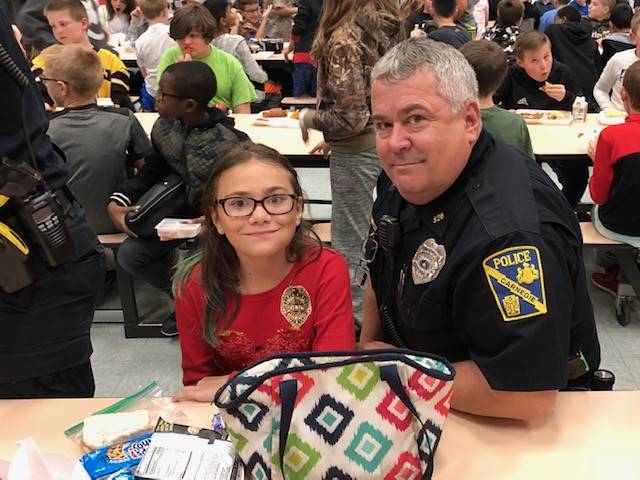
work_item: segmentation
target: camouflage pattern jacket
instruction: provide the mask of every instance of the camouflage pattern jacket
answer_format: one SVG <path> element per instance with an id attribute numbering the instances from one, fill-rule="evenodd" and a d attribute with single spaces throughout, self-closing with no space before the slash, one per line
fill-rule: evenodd
<path id="1" fill-rule="evenodd" d="M 370 93 L 371 85 L 370 76 L 372 68 L 382 55 L 401 39 L 401 22 L 389 14 L 379 13 L 379 18 L 371 19 L 361 13 L 356 16 L 354 21 L 336 28 L 325 46 L 326 53 L 318 60 L 317 110 L 308 112 L 303 119 L 305 126 L 318 129 L 323 132 L 326 141 L 330 143 L 334 152 L 357 153 L 375 147 L 375 141 L 370 112 L 371 108 Z"/>

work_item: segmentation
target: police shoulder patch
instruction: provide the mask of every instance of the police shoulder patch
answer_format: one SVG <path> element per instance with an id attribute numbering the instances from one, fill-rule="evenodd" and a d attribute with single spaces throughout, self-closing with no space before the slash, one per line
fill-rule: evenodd
<path id="1" fill-rule="evenodd" d="M 483 260 L 482 265 L 490 288 L 504 321 L 511 321 L 523 319 L 547 313 L 546 295 L 544 285 L 543 269 L 539 250 L 532 245 L 510 247 L 499 251 L 489 256 Z"/>

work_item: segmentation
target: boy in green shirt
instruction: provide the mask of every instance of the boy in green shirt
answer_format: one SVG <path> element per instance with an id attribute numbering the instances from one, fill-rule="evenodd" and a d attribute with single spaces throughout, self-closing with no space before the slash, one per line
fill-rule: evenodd
<path id="1" fill-rule="evenodd" d="M 240 62 L 231 55 L 220 50 L 210 44 L 216 32 L 216 23 L 210 12 L 200 4 L 189 4 L 177 10 L 170 24 L 170 36 L 178 43 L 178 47 L 171 47 L 163 53 L 158 66 L 157 77 L 161 78 L 162 74 L 167 67 L 173 63 L 196 60 L 207 64 L 215 74 L 217 81 L 217 93 L 210 103 L 211 106 L 222 104 L 227 108 L 233 109 L 233 113 L 250 113 L 250 103 L 256 99 L 255 89 L 247 77 Z"/>
<path id="2" fill-rule="evenodd" d="M 495 137 L 509 144 L 519 148 L 534 158 L 530 137 L 526 123 L 522 117 L 514 113 L 495 106 L 492 98 L 494 93 L 505 78 L 507 71 L 507 55 L 497 43 L 485 39 L 464 44 L 460 50 L 475 71 L 478 83 L 482 122 L 485 129 Z"/>

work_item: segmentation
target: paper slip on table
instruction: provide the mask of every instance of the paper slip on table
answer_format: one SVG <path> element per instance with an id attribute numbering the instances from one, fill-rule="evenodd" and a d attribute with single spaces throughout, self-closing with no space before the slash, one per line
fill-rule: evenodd
<path id="1" fill-rule="evenodd" d="M 616 391 L 612 392 L 564 392 L 559 394 L 555 412 L 547 419 L 530 423 L 486 418 L 451 412 L 445 424 L 444 431 L 436 456 L 434 480 L 467 480 L 474 479 L 507 480 L 600 480 L 604 479 L 629 480 L 640 478 L 640 391 Z M 0 458 L 10 460 L 15 452 L 17 440 L 29 436 L 34 438 L 41 450 L 79 457 L 82 453 L 79 448 L 64 436 L 63 431 L 93 412 L 114 402 L 114 399 L 0 400 Z M 207 403 L 184 402 L 176 405 L 187 414 L 195 426 L 208 426 L 211 418 L 216 409 Z"/>

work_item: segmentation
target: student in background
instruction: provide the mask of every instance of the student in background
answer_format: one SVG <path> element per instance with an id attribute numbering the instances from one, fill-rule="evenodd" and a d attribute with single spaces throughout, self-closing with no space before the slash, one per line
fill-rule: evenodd
<path id="1" fill-rule="evenodd" d="M 623 124 L 610 126 L 601 131 L 595 146 L 591 143 L 589 152 L 593 160 L 593 173 L 590 183 L 591 197 L 596 204 L 593 214 L 593 221 L 596 228 L 602 235 L 640 248 L 640 213 L 638 209 L 640 190 L 640 60 L 628 67 L 624 74 L 620 94 L 627 116 Z M 619 265 L 613 260 L 611 254 L 598 256 L 598 264 L 605 269 L 604 273 L 592 273 L 592 282 L 597 288 L 616 296 L 619 284 L 626 280 L 620 273 Z"/>
<path id="2" fill-rule="evenodd" d="M 432 5 L 431 9 L 434 20 L 438 28 L 427 35 L 430 39 L 448 44 L 456 48 L 471 40 L 469 33 L 465 28 L 456 24 L 455 19 L 457 11 L 457 0 L 432 0 Z"/>
<path id="3" fill-rule="evenodd" d="M 144 18 L 140 9 L 136 7 L 135 0 L 107 0 L 105 4 L 100 6 L 98 11 L 101 24 L 105 30 L 110 34 L 123 34 L 127 39 L 134 40 L 138 37 L 141 32 L 144 22 Z"/>
<path id="4" fill-rule="evenodd" d="M 589 13 L 589 7 L 587 3 L 587 0 L 571 0 L 569 4 L 572 7 L 579 11 L 580 13 L 583 17 L 587 17 Z"/>
<path id="5" fill-rule="evenodd" d="M 534 28 L 539 29 L 540 22 L 543 15 L 548 12 L 554 10 L 554 5 L 553 0 L 537 0 L 533 5 L 533 9 L 535 16 L 535 21 Z"/>
<path id="6" fill-rule="evenodd" d="M 569 67 L 553 59 L 550 42 L 547 36 L 536 30 L 520 34 L 515 44 L 515 51 L 517 64 L 510 67 L 505 79 L 494 96 L 496 103 L 507 109 L 537 109 L 570 111 L 576 96 L 583 94 Z M 580 201 L 588 182 L 589 175 L 587 163 L 573 161 L 569 163 L 557 162 L 548 162 L 556 173 L 562 186 L 562 193 L 574 209 Z"/>
<path id="7" fill-rule="evenodd" d="M 478 82 L 479 100 L 483 127 L 495 137 L 522 150 L 530 156 L 534 158 L 529 132 L 524 119 L 519 115 L 496 106 L 493 102 L 493 95 L 507 74 L 507 55 L 496 43 L 484 40 L 465 43 L 460 50 L 474 70 Z"/>
<path id="8" fill-rule="evenodd" d="M 166 0 L 142 0 L 139 7 L 147 22 L 149 28 L 134 42 L 137 58 L 137 63 L 145 80 L 141 90 L 140 98 L 143 111 L 155 112 L 155 100 L 158 80 L 157 71 L 160 59 L 164 51 L 176 45 L 175 41 L 169 36 L 168 11 Z"/>
<path id="9" fill-rule="evenodd" d="M 52 28 L 55 38 L 62 44 L 79 44 L 90 48 L 94 48 L 88 36 L 88 22 L 87 13 L 80 0 L 50 0 L 45 8 L 44 12 Z M 104 71 L 104 80 L 98 93 L 99 97 L 111 98 L 114 104 L 134 110 L 129 95 L 129 73 L 122 61 L 115 54 L 108 50 L 101 48 L 96 50 Z M 36 78 L 40 75 L 45 66 L 41 56 L 36 56 L 32 62 L 32 70 Z"/>
<path id="10" fill-rule="evenodd" d="M 553 4 L 554 8 L 545 12 L 540 18 L 540 21 L 538 26 L 538 30 L 544 33 L 548 27 L 554 23 L 556 15 L 559 9 L 566 6 L 571 2 L 568 0 L 554 0 Z"/>
<path id="11" fill-rule="evenodd" d="M 263 8 L 271 10 L 267 20 L 266 34 L 267 38 L 280 38 L 286 41 L 291 35 L 293 23 L 293 17 L 297 14 L 298 10 L 297 3 L 292 0 L 263 0 Z"/>
<path id="12" fill-rule="evenodd" d="M 52 45 L 41 53 L 46 66 L 41 78 L 49 94 L 63 110 L 50 114 L 48 134 L 52 140 L 65 154 L 70 174 L 68 185 L 74 195 L 86 210 L 89 223 L 97 234 L 116 233 L 116 229 L 105 209 L 111 194 L 125 179 L 127 171 L 133 172 L 134 167 L 141 168 L 145 157 L 149 154 L 151 145 L 145 132 L 131 110 L 123 108 L 105 108 L 96 106 L 96 94 L 102 84 L 103 74 L 99 58 L 93 50 L 78 44 Z"/>
<path id="13" fill-rule="evenodd" d="M 622 80 L 625 72 L 628 67 L 640 59 L 640 13 L 636 13 L 632 19 L 631 26 L 630 38 L 637 46 L 633 49 L 626 50 L 613 55 L 606 65 L 594 88 L 594 96 L 602 110 L 615 109 L 619 111 L 624 111 L 624 104 L 621 97 L 621 93 Z"/>
<path id="14" fill-rule="evenodd" d="M 243 19 L 240 23 L 238 33 L 247 40 L 254 38 L 261 39 L 266 37 L 266 30 L 268 22 L 268 18 L 271 12 L 272 7 L 268 7 L 263 13 L 258 0 L 238 0 L 237 5 L 239 12 Z"/>
<path id="15" fill-rule="evenodd" d="M 311 53 L 318 67 L 317 110 L 305 110 L 300 116 L 303 139 L 308 139 L 307 128 L 314 128 L 323 132 L 326 141 L 316 146 L 314 152 L 330 153 L 330 175 L 332 199 L 332 246 L 345 255 L 352 271 L 356 269 L 360 258 L 360 249 L 369 229 L 368 221 L 373 201 L 372 195 L 380 169 L 375 146 L 375 135 L 370 113 L 370 73 L 377 60 L 403 36 L 396 0 L 324 0 L 322 15 Z M 355 322 L 360 323 L 362 308 L 362 289 L 352 286 Z"/>
<path id="16" fill-rule="evenodd" d="M 196 61 L 202 62 L 209 66 L 215 74 L 217 81 L 216 96 L 211 100 L 211 105 L 221 104 L 237 113 L 251 113 L 250 103 L 256 99 L 255 89 L 247 77 L 240 62 L 233 56 L 210 44 L 217 31 L 217 25 L 211 14 L 204 6 L 197 4 L 189 4 L 177 10 L 170 24 L 170 34 L 179 46 L 170 48 L 163 53 L 158 68 L 158 75 L 161 76 L 163 71 L 170 65 L 177 62 Z"/>
<path id="17" fill-rule="evenodd" d="M 497 9 L 497 19 L 495 25 L 487 30 L 485 35 L 485 39 L 495 42 L 506 52 L 510 67 L 515 61 L 514 45 L 520 32 L 519 27 L 523 19 L 524 13 L 524 6 L 521 0 L 501 0 Z"/>
<path id="18" fill-rule="evenodd" d="M 591 37 L 598 40 L 604 38 L 608 35 L 610 26 L 609 22 L 610 14 L 616 3 L 616 0 L 591 0 L 588 7 L 588 16 L 584 19 L 585 23 L 591 27 Z"/>
<path id="19" fill-rule="evenodd" d="M 421 30 L 427 34 L 436 29 L 436 26 L 431 13 L 431 0 L 423 0 L 420 4 L 420 8 L 409 15 L 405 25 L 405 32 L 408 36 L 415 30 Z"/>
<path id="20" fill-rule="evenodd" d="M 139 174 L 123 182 L 111 195 L 107 209 L 112 220 L 118 229 L 130 235 L 118 250 L 118 261 L 125 270 L 133 275 L 138 275 L 153 286 L 171 296 L 171 279 L 175 249 L 181 241 L 160 241 L 156 235 L 138 238 L 126 227 L 125 218 L 126 213 L 136 210 L 135 204 L 145 192 L 172 172 L 181 175 L 187 188 L 186 209 L 180 214 L 185 218 L 202 216 L 202 191 L 213 167 L 225 151 L 248 140 L 247 136 L 233 128 L 234 122 L 217 108 L 207 108 L 208 101 L 216 95 L 216 77 L 211 69 L 201 61 L 173 63 L 160 77 L 157 99 L 157 108 L 159 116 L 151 131 L 152 152 L 145 160 L 145 166 Z M 161 333 L 166 336 L 177 336 L 175 315 L 171 314 L 162 324 Z"/>
<path id="21" fill-rule="evenodd" d="M 212 15 L 217 24 L 217 30 L 214 38 L 212 44 L 216 47 L 232 55 L 239 60 L 246 74 L 251 81 L 261 84 L 265 83 L 268 79 L 266 72 L 261 68 L 253 57 L 247 42 L 242 36 L 230 32 L 238 30 L 238 22 L 236 10 L 230 7 L 227 0 L 206 0 L 204 5 Z"/>
<path id="22" fill-rule="evenodd" d="M 593 94 L 593 89 L 602 71 L 601 58 L 597 43 L 591 37 L 588 25 L 581 21 L 580 13 L 572 7 L 568 6 L 559 10 L 556 17 L 555 24 L 547 27 L 546 34 L 551 43 L 553 58 L 570 68 L 588 103 L 590 112 L 598 112 L 599 108 Z"/>
<path id="23" fill-rule="evenodd" d="M 626 50 L 631 49 L 635 47 L 634 43 L 630 36 L 631 26 L 631 21 L 633 17 L 633 10 L 628 4 L 618 4 L 613 8 L 610 19 L 610 33 L 608 37 L 602 40 L 602 64 L 606 65 L 610 58 L 616 53 Z"/>
<path id="24" fill-rule="evenodd" d="M 294 71 L 293 76 L 293 96 L 308 96 L 315 97 L 317 84 L 317 70 L 311 57 L 310 53 L 314 38 L 316 34 L 322 9 L 322 0 L 298 0 L 298 12 L 294 18 L 294 23 L 291 38 L 287 50 L 284 52 L 285 60 L 289 59 L 289 54 L 293 52 Z"/>
<path id="25" fill-rule="evenodd" d="M 217 162 L 204 189 L 203 202 L 205 215 L 202 254 L 179 265 L 176 281 L 176 310 L 181 349 L 184 387 L 173 399 L 210 402 L 217 389 L 225 383 L 230 375 L 269 355 L 286 352 L 350 350 L 356 348 L 347 265 L 342 255 L 322 246 L 302 217 L 304 203 L 302 190 L 295 170 L 287 160 L 275 150 L 261 145 L 248 145 L 229 150 Z"/>

